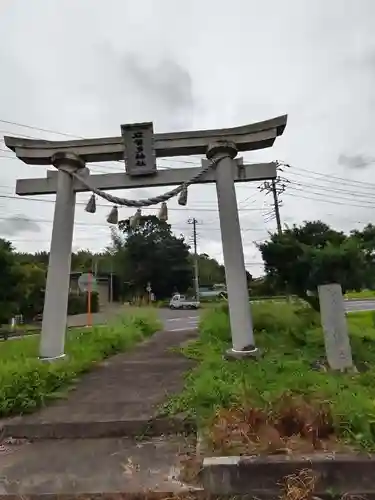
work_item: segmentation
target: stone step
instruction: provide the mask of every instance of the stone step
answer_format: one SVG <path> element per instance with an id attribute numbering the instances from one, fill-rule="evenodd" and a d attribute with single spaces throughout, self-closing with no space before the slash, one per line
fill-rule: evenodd
<path id="1" fill-rule="evenodd" d="M 325 498 L 333 494 L 342 497 L 350 498 L 350 495 L 360 495 L 364 498 L 375 498 L 375 455 L 361 454 L 317 454 L 295 456 L 284 455 L 252 456 L 208 457 L 204 459 L 200 476 L 200 481 L 205 491 L 215 495 L 246 495 L 250 493 L 256 497 L 280 498 L 286 478 L 304 471 L 299 482 L 294 481 L 295 485 L 300 485 L 304 490 L 312 480 L 314 484 L 313 497 Z"/>
<path id="2" fill-rule="evenodd" d="M 13 495 L 17 496 L 38 497 L 46 495 L 59 498 L 63 495 L 82 498 L 83 495 L 108 495 L 130 493 L 145 494 L 149 492 L 164 493 L 164 497 L 183 493 L 196 488 L 178 479 L 185 457 L 195 449 L 194 439 L 177 436 L 167 438 L 155 438 L 146 440 L 105 438 L 106 439 L 52 440 L 5 445 L 0 453 L 0 499 Z"/>
<path id="3" fill-rule="evenodd" d="M 147 416 L 137 415 L 137 409 L 141 407 L 139 403 L 127 403 L 128 415 L 122 419 L 115 419 L 116 412 L 112 410 L 114 405 L 108 405 L 101 411 L 98 405 L 87 405 L 87 415 L 76 415 L 74 420 L 42 421 L 32 420 L 28 421 L 22 418 L 15 418 L 4 424 L 1 430 L 4 437 L 35 440 L 46 439 L 82 439 L 112 437 L 160 436 L 174 434 L 188 434 L 196 431 L 195 420 L 187 419 L 183 416 L 161 417 L 148 418 Z"/>

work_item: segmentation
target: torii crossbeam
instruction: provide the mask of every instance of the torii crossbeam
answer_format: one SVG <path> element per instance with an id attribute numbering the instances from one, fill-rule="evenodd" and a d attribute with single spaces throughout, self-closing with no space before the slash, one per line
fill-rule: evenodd
<path id="1" fill-rule="evenodd" d="M 184 183 L 204 170 L 197 183 L 216 182 L 228 298 L 233 347 L 227 354 L 237 357 L 252 356 L 258 354 L 254 342 L 242 243 L 234 182 L 258 181 L 276 178 L 276 163 L 266 163 L 244 166 L 241 158 L 235 159 L 239 151 L 248 151 L 271 147 L 278 136 L 282 135 L 287 122 L 287 115 L 237 128 L 159 134 L 153 134 L 151 123 L 122 126 L 122 137 L 61 141 L 34 140 L 15 137 L 5 137 L 5 144 L 24 162 L 31 165 L 55 165 L 57 172 L 48 171 L 46 178 L 17 179 L 16 191 L 17 195 L 56 194 L 56 198 L 40 345 L 40 358 L 48 361 L 64 357 L 64 351 L 74 219 L 76 193 L 96 189 L 107 190 L 178 185 Z M 192 155 L 205 153 L 210 163 L 202 159 L 202 168 L 188 168 L 157 171 L 155 158 Z M 119 173 L 90 175 L 86 163 L 119 160 L 125 160 L 126 171 Z M 145 160 L 138 161 L 141 156 Z"/>

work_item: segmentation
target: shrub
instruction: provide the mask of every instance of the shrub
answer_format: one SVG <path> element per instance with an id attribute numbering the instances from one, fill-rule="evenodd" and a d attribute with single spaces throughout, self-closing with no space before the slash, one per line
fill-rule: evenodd
<path id="1" fill-rule="evenodd" d="M 87 312 L 88 308 L 88 293 L 81 293 L 79 294 L 70 294 L 68 298 L 68 314 L 70 315 L 83 314 Z M 93 292 L 91 295 L 91 312 L 94 313 L 99 312 L 99 296 L 97 292 Z"/>

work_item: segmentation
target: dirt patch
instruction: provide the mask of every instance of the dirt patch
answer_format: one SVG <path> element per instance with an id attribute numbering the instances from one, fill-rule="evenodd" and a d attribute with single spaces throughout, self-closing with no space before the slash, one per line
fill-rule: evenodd
<path id="1" fill-rule="evenodd" d="M 218 412 L 203 436 L 204 444 L 204 455 L 222 455 L 299 454 L 318 452 L 333 452 L 348 453 L 354 450 L 341 441 L 335 435 L 332 417 L 327 406 L 323 405 L 314 406 L 300 398 L 283 398 L 269 412 L 255 408 L 239 408 L 223 409 Z"/>

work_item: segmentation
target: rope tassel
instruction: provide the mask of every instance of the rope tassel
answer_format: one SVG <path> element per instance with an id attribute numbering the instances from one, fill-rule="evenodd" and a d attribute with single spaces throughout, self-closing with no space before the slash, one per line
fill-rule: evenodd
<path id="1" fill-rule="evenodd" d="M 135 228 L 139 223 L 142 216 L 141 209 L 137 209 L 136 213 L 132 216 L 131 216 L 129 220 L 129 224 L 131 228 Z"/>
<path id="2" fill-rule="evenodd" d="M 118 210 L 117 206 L 113 206 L 107 218 L 107 222 L 110 224 L 118 224 Z"/>
<path id="3" fill-rule="evenodd" d="M 167 204 L 166 202 L 162 202 L 161 205 L 159 212 L 158 217 L 161 221 L 167 221 L 168 219 L 168 211 Z"/>
<path id="4" fill-rule="evenodd" d="M 188 193 L 188 189 L 187 185 L 184 185 L 182 188 L 178 198 L 178 204 L 184 206 L 188 205 L 187 204 Z"/>
<path id="5" fill-rule="evenodd" d="M 96 199 L 94 194 L 92 194 L 85 208 L 85 211 L 89 213 L 95 213 L 96 211 Z"/>

